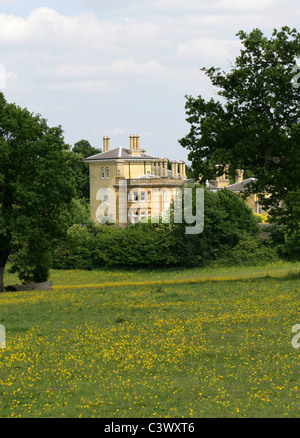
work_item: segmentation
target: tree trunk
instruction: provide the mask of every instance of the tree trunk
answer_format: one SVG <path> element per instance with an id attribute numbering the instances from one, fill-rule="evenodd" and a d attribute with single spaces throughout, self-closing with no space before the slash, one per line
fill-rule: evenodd
<path id="1" fill-rule="evenodd" d="M 7 250 L 2 250 L 0 253 L 0 292 L 4 292 L 5 291 L 4 282 L 4 276 L 5 266 L 8 259 L 9 253 L 10 255 L 10 250 L 9 250 L 5 249 Z"/>

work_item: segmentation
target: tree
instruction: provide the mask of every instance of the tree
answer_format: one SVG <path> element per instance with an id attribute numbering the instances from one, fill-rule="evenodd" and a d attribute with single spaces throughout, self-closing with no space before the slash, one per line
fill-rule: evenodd
<path id="1" fill-rule="evenodd" d="M 89 167 L 89 164 L 84 162 L 83 159 L 96 154 L 101 153 L 101 149 L 93 148 L 87 140 L 80 140 L 79 142 L 75 143 L 73 148 L 68 155 L 71 167 L 76 174 L 76 188 L 78 197 L 85 200 L 89 203 L 90 195 Z"/>
<path id="2" fill-rule="evenodd" d="M 80 154 L 85 158 L 101 153 L 101 149 L 96 148 L 91 146 L 91 144 L 86 140 L 80 140 L 79 142 L 75 143 L 72 150 L 73 150 L 73 152 Z"/>
<path id="3" fill-rule="evenodd" d="M 54 242 L 63 232 L 63 225 L 59 219 L 61 213 L 69 204 L 74 194 L 74 178 L 67 161 L 68 148 L 65 144 L 61 127 L 48 127 L 45 119 L 6 101 L 4 95 L 0 92 L 0 291 L 4 291 L 4 271 L 9 255 L 14 251 L 15 261 L 14 267 L 22 281 L 36 281 L 41 282 L 47 280 L 49 265 Z"/>
<path id="4" fill-rule="evenodd" d="M 265 197 L 262 201 L 267 208 L 276 207 L 279 202 L 292 197 L 296 198 L 296 192 L 300 186 L 300 155 L 299 151 L 300 137 L 300 89 L 296 83 L 296 59 L 300 54 L 300 34 L 294 29 L 283 27 L 280 31 L 274 30 L 271 39 L 266 38 L 258 28 L 248 34 L 242 31 L 237 33 L 244 47 L 228 74 L 215 67 L 202 69 L 218 89 L 218 100 L 212 99 L 205 101 L 200 95 L 196 98 L 187 95 L 186 108 L 187 120 L 190 125 L 190 134 L 178 141 L 182 146 L 190 150 L 189 157 L 192 163 L 193 171 L 196 178 L 202 175 L 204 179 L 211 179 L 223 173 L 227 166 L 229 176 L 234 174 L 238 168 L 256 176 L 256 181 L 248 191 L 262 194 L 267 191 L 270 197 Z M 289 221 L 290 213 L 285 208 L 277 210 L 281 223 Z M 299 216 L 297 224 L 299 228 Z"/>
<path id="5" fill-rule="evenodd" d="M 204 265 L 212 261 L 223 257 L 228 251 L 232 249 L 248 236 L 256 238 L 259 232 L 258 223 L 252 211 L 241 198 L 226 188 L 215 193 L 204 187 L 204 228 L 202 233 L 186 235 L 186 221 L 174 225 L 170 239 L 170 250 L 177 263 L 186 266 L 191 266 Z M 192 185 L 193 194 L 192 198 L 193 206 L 193 210 L 196 214 L 196 190 L 202 187 L 199 185 Z"/>

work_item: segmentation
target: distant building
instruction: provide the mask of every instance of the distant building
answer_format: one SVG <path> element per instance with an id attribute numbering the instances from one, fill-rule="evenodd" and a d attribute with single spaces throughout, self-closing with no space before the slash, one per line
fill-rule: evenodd
<path id="1" fill-rule="evenodd" d="M 236 178 L 235 183 L 231 184 L 229 179 L 226 173 L 219 177 L 215 180 L 211 180 L 207 182 L 207 186 L 211 191 L 215 192 L 225 187 L 229 190 L 239 195 L 243 194 L 246 190 L 248 185 L 257 180 L 254 178 L 248 178 L 244 179 L 244 174 L 243 170 L 238 169 L 236 172 Z M 246 204 L 250 207 L 253 212 L 261 215 L 266 212 L 265 211 L 260 203 L 259 198 L 257 194 L 250 194 L 245 200 Z"/>
<path id="2" fill-rule="evenodd" d="M 102 223 L 109 219 L 113 210 L 116 224 L 125 226 L 130 223 L 134 223 L 158 217 L 168 210 L 178 188 L 187 180 L 185 161 L 172 161 L 168 170 L 169 159 L 165 158 L 161 159 L 147 154 L 145 150 L 140 148 L 140 135 L 130 135 L 129 149 L 123 146 L 110 149 L 110 137 L 103 137 L 103 152 L 85 159 L 89 163 L 90 173 L 90 203 L 92 220 L 97 223 Z M 113 197 L 111 201 L 108 196 Z"/>

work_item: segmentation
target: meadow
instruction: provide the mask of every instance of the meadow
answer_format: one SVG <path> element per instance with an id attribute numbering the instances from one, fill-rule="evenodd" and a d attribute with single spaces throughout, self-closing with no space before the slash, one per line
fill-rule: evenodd
<path id="1" fill-rule="evenodd" d="M 153 270 L 51 271 L 52 291 L 14 292 L 0 294 L 0 322 L 6 329 L 6 348 L 0 349 L 0 417 L 42 417 L 161 418 L 242 417 L 298 417 L 300 413 L 300 369 L 299 350 L 292 347 L 292 327 L 300 321 L 299 309 L 300 287 L 300 263 L 278 263 L 260 268 L 185 269 Z M 11 274 L 6 274 L 6 284 L 16 284 L 17 278 Z"/>

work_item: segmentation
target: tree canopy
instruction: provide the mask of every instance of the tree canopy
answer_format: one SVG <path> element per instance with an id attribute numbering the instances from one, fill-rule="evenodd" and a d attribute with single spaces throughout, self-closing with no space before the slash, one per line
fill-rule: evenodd
<path id="1" fill-rule="evenodd" d="M 8 103 L 2 93 L 0 93 L 0 291 L 4 290 L 3 278 L 4 270 L 9 255 L 14 249 L 15 255 L 15 268 L 18 272 L 21 279 L 25 281 L 31 280 L 40 282 L 46 280 L 54 241 L 63 233 L 63 224 L 59 216 L 68 206 L 74 194 L 74 178 L 67 160 L 68 146 L 65 144 L 61 127 L 48 127 L 46 120 L 41 117 L 19 107 L 13 103 Z"/>
<path id="2" fill-rule="evenodd" d="M 300 186 L 300 155 L 299 151 L 300 137 L 300 89 L 295 86 L 295 67 L 297 58 L 300 54 L 300 34 L 294 29 L 283 27 L 280 31 L 274 30 L 271 38 L 266 38 L 258 28 L 248 34 L 243 31 L 237 33 L 244 47 L 228 73 L 214 67 L 202 69 L 217 89 L 218 100 L 213 98 L 207 101 L 200 96 L 196 98 L 187 95 L 186 108 L 187 120 L 190 125 L 190 133 L 179 141 L 182 146 L 190 150 L 189 156 L 196 179 L 201 175 L 205 179 L 210 179 L 223 172 L 227 165 L 229 174 L 235 174 L 236 169 L 241 169 L 255 175 L 256 183 L 252 190 L 258 193 L 267 192 L 273 196 L 265 200 L 268 206 L 276 205 L 279 200 L 284 200 L 289 192 Z"/>
<path id="3" fill-rule="evenodd" d="M 76 175 L 76 186 L 77 196 L 82 200 L 89 202 L 90 198 L 90 189 L 89 168 L 89 164 L 83 161 L 83 159 L 101 152 L 101 149 L 96 148 L 91 146 L 88 140 L 84 140 L 82 139 L 74 144 L 68 155 L 68 159 L 71 167 Z"/>
<path id="4" fill-rule="evenodd" d="M 92 147 L 88 140 L 85 140 L 83 139 L 75 143 L 72 150 L 76 153 L 81 154 L 84 158 L 101 153 L 102 150 L 98 148 Z"/>

